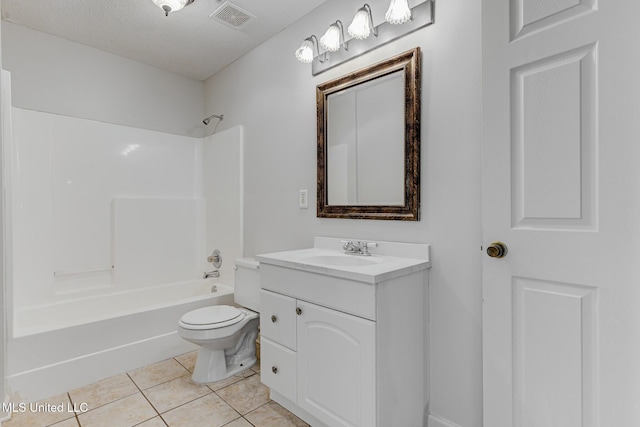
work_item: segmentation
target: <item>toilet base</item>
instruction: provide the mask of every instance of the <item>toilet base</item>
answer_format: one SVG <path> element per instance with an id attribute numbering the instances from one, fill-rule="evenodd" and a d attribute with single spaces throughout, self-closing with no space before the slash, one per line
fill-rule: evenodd
<path id="1" fill-rule="evenodd" d="M 192 376 L 192 380 L 196 383 L 205 384 L 220 381 L 242 372 L 254 366 L 257 362 L 255 341 L 257 336 L 257 330 L 245 334 L 236 347 L 230 350 L 215 350 L 209 349 L 203 346 L 199 350 L 194 370 Z"/>
<path id="2" fill-rule="evenodd" d="M 220 381 L 242 372 L 256 365 L 257 359 L 253 357 L 232 365 L 228 366 L 224 362 L 221 367 L 219 361 L 224 359 L 224 355 L 220 356 L 219 354 L 213 355 L 207 353 L 224 353 L 224 351 L 212 351 L 201 348 L 198 354 L 198 358 L 196 364 L 192 377 L 193 382 L 202 384 L 206 384 Z M 202 359 L 203 363 L 199 363 Z"/>

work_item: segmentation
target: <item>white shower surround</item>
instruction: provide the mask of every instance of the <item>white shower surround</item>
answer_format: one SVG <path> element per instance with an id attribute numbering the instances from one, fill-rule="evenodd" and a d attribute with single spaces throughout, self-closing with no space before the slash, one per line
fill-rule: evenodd
<path id="1" fill-rule="evenodd" d="M 184 265 L 176 265 L 183 273 L 181 280 L 196 279 L 206 267 L 204 239 L 204 217 L 196 218 L 196 208 L 192 207 L 191 223 L 197 223 L 195 230 L 190 230 L 192 241 L 178 241 L 176 236 L 185 231 L 182 224 L 176 224 L 169 230 L 162 229 L 170 215 L 183 204 L 201 199 L 201 163 L 202 139 L 181 136 L 35 111 L 12 108 L 13 133 L 9 169 L 11 176 L 8 207 L 11 211 L 11 219 L 9 223 L 11 266 L 8 276 L 13 284 L 13 305 L 16 310 L 87 296 L 116 292 L 136 286 L 144 287 L 154 283 L 174 282 L 177 277 L 163 278 L 161 264 L 168 261 L 164 254 L 171 244 L 201 255 L 199 265 L 194 259 L 188 276 Z M 154 222 L 158 232 L 166 235 L 157 241 L 163 245 L 143 247 L 158 259 L 159 269 L 147 269 L 145 279 L 123 285 L 112 280 L 119 275 L 114 260 L 120 256 L 113 249 L 138 226 L 146 226 L 148 222 Z M 146 199 L 165 200 L 164 210 L 154 215 L 152 209 L 147 208 L 145 217 L 135 217 L 136 211 L 125 206 L 119 211 L 117 202 L 123 198 Z"/>
<path id="2" fill-rule="evenodd" d="M 13 137 L 4 146 L 8 213 L 5 241 L 7 248 L 7 281 L 10 299 L 8 374 L 10 391 L 25 400 L 39 399 L 193 349 L 176 334 L 177 319 L 186 311 L 207 305 L 233 303 L 232 289 L 222 284 L 218 296 L 210 295 L 211 280 L 201 281 L 202 272 L 211 269 L 205 258 L 213 249 L 221 249 L 224 259 L 219 282 L 233 286 L 233 259 L 242 256 L 243 130 L 241 126 L 204 138 L 195 138 L 12 107 Z"/>

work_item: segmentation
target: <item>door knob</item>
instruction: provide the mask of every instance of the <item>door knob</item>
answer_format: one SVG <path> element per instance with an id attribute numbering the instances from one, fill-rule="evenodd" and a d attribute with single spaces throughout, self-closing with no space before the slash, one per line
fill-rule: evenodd
<path id="1" fill-rule="evenodd" d="M 486 250 L 487 255 L 494 258 L 502 258 L 506 256 L 508 252 L 507 246 L 502 242 L 497 241 L 490 243 Z"/>

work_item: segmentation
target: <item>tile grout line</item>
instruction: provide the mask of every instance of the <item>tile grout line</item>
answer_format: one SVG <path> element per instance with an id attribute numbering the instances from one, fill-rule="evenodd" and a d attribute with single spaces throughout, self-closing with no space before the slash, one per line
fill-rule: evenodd
<path id="1" fill-rule="evenodd" d="M 128 394 L 111 401 L 99 405 L 86 411 L 79 414 L 77 413 L 75 414 L 78 421 L 78 423 L 80 426 L 79 415 L 90 412 L 96 410 L 105 406 L 119 401 L 132 396 L 138 392 L 133 392 L 135 393 Z M 74 400 L 70 397 L 70 392 L 66 392 L 72 404 L 74 404 Z M 141 391 L 138 387 L 129 376 L 129 378 L 133 383 L 134 385 L 138 390 L 139 393 Z"/>
<path id="2" fill-rule="evenodd" d="M 74 417 L 76 421 L 77 426 L 81 426 L 78 416 L 78 415 L 79 414 L 74 411 Z M 68 398 L 71 403 L 70 404 L 75 405 L 73 399 L 71 397 L 70 392 L 66 392 Z M 75 410 L 75 406 L 74 406 L 74 407 Z"/>
<path id="3" fill-rule="evenodd" d="M 158 415 L 164 424 L 168 425 L 164 418 L 162 418 L 162 415 L 151 402 L 147 396 L 129 374 L 127 371 L 127 376 L 136 387 L 138 389 L 138 393 L 140 393 L 153 409 Z M 144 420 L 143 423 L 146 422 L 155 417 L 152 417 L 147 420 Z M 167 383 L 173 380 L 170 380 L 160 384 L 162 384 Z M 151 386 L 153 387 L 148 387 L 147 389 L 155 387 L 156 386 Z M 140 424 L 142 423 L 137 423 Z"/>
<path id="4" fill-rule="evenodd" d="M 190 373 L 192 374 L 192 371 L 186 366 L 174 357 L 173 360 L 174 360 L 184 368 Z"/>
<path id="5" fill-rule="evenodd" d="M 246 414 L 241 417 L 246 420 L 252 427 L 255 427 L 255 424 L 254 424 L 246 418 L 246 415 L 248 415 L 265 406 L 270 404 L 272 401 L 270 398 L 269 401 L 260 406 L 259 407 L 252 410 Z"/>
<path id="6" fill-rule="evenodd" d="M 164 424 L 168 426 L 168 423 L 164 419 L 160 413 L 147 397 L 142 390 L 129 374 L 127 371 L 126 375 L 133 383 L 138 390 L 138 391 L 144 398 L 145 399 L 160 418 Z M 155 418 L 155 416 L 143 421 L 141 422 L 145 422 L 151 419 Z M 138 425 L 141 424 L 140 422 Z"/>

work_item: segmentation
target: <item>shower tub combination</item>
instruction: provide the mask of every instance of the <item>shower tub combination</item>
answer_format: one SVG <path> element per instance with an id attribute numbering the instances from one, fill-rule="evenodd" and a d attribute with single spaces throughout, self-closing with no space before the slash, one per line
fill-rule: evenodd
<path id="1" fill-rule="evenodd" d="M 70 390 L 116 374 L 197 349 L 194 345 L 180 338 L 177 332 L 178 319 L 188 311 L 210 305 L 233 304 L 233 287 L 220 283 L 215 277 L 146 288 L 95 297 L 81 298 L 47 306 L 15 312 L 16 327 L 9 349 L 8 383 L 11 390 L 18 391 L 19 401 L 34 401 Z"/>
<path id="2" fill-rule="evenodd" d="M 242 210 L 243 130 L 240 125 L 203 138 L 190 137 L 14 107 L 8 102 L 3 112 L 11 111 L 11 133 L 3 138 L 5 198 L 5 247 L 8 305 L 7 386 L 15 401 L 35 401 L 198 348 L 177 334 L 178 320 L 184 313 L 205 306 L 234 303 L 232 262 L 222 265 L 219 278 L 198 279 L 207 268 L 206 255 L 218 247 L 229 261 L 242 256 Z"/>

